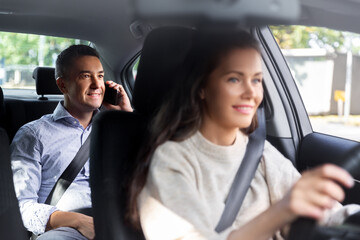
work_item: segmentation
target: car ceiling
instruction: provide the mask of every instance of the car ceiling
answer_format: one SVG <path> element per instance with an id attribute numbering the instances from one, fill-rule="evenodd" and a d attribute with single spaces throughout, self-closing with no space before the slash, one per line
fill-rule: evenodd
<path id="1" fill-rule="evenodd" d="M 302 9 L 301 13 L 301 17 L 297 23 L 301 25 L 308 25 L 328 27 L 330 28 L 360 33 L 360 25 L 358 24 L 360 20 L 360 0 L 301 0 Z"/>
<path id="2" fill-rule="evenodd" d="M 0 31 L 8 31 L 49 35 L 84 39 L 93 42 L 103 57 L 114 72 L 120 71 L 127 61 L 140 50 L 143 39 L 141 36 L 143 30 L 149 29 L 147 25 L 139 24 L 133 29 L 138 30 L 138 34 L 135 38 L 130 29 L 130 25 L 135 22 L 136 18 L 131 7 L 132 0 L 106 0 L 104 1 L 94 0 L 0 0 Z M 338 29 L 351 31 L 360 33 L 360 0 L 301 0 L 301 16 L 298 21 L 291 23 L 296 24 L 323 26 Z"/>
<path id="3" fill-rule="evenodd" d="M 135 40 L 128 28 L 132 21 L 128 0 L 111 0 L 107 1 L 89 0 L 0 0 L 0 30 L 6 31 L 41 34 L 64 37 L 77 38 L 91 41 L 95 44 L 101 54 L 113 70 L 117 69 L 128 60 L 128 56 L 132 56 L 140 50 L 141 40 Z"/>

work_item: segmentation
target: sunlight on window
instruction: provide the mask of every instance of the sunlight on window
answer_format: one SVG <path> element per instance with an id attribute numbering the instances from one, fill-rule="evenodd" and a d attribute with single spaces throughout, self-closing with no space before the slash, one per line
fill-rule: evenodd
<path id="1" fill-rule="evenodd" d="M 64 49 L 73 44 L 89 44 L 89 42 L 81 40 L 38 35 L 6 32 L 0 32 L 0 87 L 6 88 L 35 89 L 35 82 L 32 78 L 32 71 L 38 66 L 48 66 L 52 67 L 55 66 L 55 62 L 58 54 Z"/>
<path id="2" fill-rule="evenodd" d="M 289 67 L 294 78 L 310 118 L 311 123 L 314 131 L 328 134 L 350 139 L 360 141 L 360 105 L 356 103 L 360 102 L 360 81 L 356 81 L 360 73 L 360 35 L 354 33 L 338 31 L 326 28 L 303 26 L 272 26 L 271 29 L 287 61 Z"/>

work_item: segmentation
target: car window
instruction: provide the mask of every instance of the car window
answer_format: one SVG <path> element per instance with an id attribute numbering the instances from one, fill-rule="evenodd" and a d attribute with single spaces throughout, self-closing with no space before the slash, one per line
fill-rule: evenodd
<path id="1" fill-rule="evenodd" d="M 139 56 L 134 62 L 132 66 L 132 74 L 134 81 L 136 78 L 137 72 L 140 58 Z"/>
<path id="2" fill-rule="evenodd" d="M 273 34 L 287 62 L 302 98 L 307 111 L 314 131 L 341 137 L 358 141 L 360 140 L 360 105 L 358 104 L 360 95 L 357 93 L 360 89 L 360 83 L 359 79 L 360 73 L 360 35 L 349 32 L 344 32 L 326 28 L 303 26 L 270 26 Z"/>
<path id="3" fill-rule="evenodd" d="M 35 82 L 32 77 L 32 73 L 35 67 L 40 66 L 45 66 L 54 67 L 56 58 L 60 51 L 73 44 L 89 44 L 89 42 L 77 39 L 73 39 L 56 37 L 30 34 L 7 32 L 0 32 L 0 87 L 7 89 L 35 89 Z"/>

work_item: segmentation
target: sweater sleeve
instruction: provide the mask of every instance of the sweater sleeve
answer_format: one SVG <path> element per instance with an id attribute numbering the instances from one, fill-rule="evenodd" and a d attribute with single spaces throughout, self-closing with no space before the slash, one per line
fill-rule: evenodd
<path id="1" fill-rule="evenodd" d="M 190 160 L 192 154 L 174 143 L 168 142 L 158 148 L 155 152 L 152 161 L 146 186 L 142 192 L 138 201 L 141 224 L 146 238 L 159 240 L 164 239 L 191 239 L 195 240 L 210 239 L 225 240 L 233 229 L 230 228 L 219 234 L 214 231 L 214 227 L 209 218 L 208 210 L 204 207 L 206 199 L 203 199 L 197 188 L 197 178 L 193 166 L 197 162 Z"/>
<path id="2" fill-rule="evenodd" d="M 297 181 L 300 179 L 301 175 L 293 165 L 290 160 L 286 158 L 274 147 L 270 143 L 266 141 L 264 146 L 263 159 L 265 176 L 268 186 L 270 195 L 271 205 L 283 198 L 293 185 Z"/>

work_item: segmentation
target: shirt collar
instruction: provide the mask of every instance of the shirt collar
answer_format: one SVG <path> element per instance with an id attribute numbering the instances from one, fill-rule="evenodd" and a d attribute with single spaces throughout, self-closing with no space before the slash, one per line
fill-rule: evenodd
<path id="1" fill-rule="evenodd" d="M 63 107 L 64 102 L 62 99 L 58 104 L 53 113 L 53 117 L 54 121 L 57 121 L 61 119 L 67 119 L 73 121 L 75 119 L 77 122 L 78 120 L 71 115 L 65 108 L 64 105 Z M 95 111 L 94 109 L 93 116 L 94 116 L 101 110 L 97 109 Z"/>

